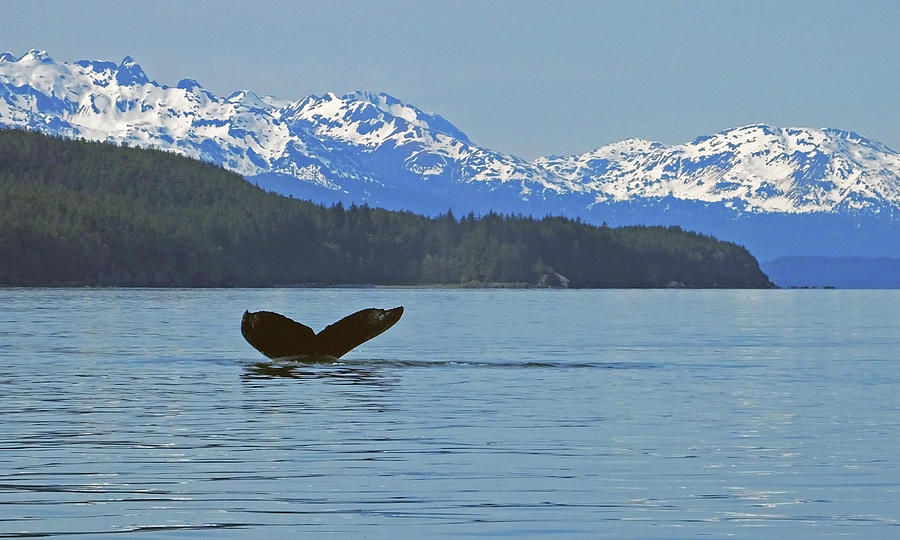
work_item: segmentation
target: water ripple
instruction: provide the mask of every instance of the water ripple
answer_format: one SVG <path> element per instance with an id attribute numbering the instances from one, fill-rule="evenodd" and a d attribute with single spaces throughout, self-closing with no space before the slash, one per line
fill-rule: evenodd
<path id="1" fill-rule="evenodd" d="M 898 531 L 900 396 L 899 330 L 884 321 L 900 321 L 900 298 L 884 292 L 884 298 L 759 292 L 582 292 L 574 294 L 399 290 L 63 290 L 0 290 L 0 302 L 17 316 L 4 318 L 0 348 L 0 538 L 125 535 L 137 538 L 322 536 L 386 538 L 447 536 L 693 538 L 784 538 L 810 535 L 895 538 Z M 237 333 L 239 315 L 249 305 L 323 313 L 359 305 L 410 305 L 401 325 L 337 362 L 269 361 L 259 358 Z"/>

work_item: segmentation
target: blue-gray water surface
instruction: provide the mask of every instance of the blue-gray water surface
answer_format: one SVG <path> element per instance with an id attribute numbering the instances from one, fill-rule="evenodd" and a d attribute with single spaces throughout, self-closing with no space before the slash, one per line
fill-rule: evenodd
<path id="1" fill-rule="evenodd" d="M 453 538 L 463 537 L 562 538 L 899 538 L 900 527 L 900 291 L 780 290 L 771 291 L 310 289 L 196 290 L 98 289 L 0 289 L 0 537 L 53 536 L 92 538 L 113 534 L 139 538 L 274 538 L 278 537 Z M 399 324 L 330 365 L 268 361 L 243 341 L 239 329 L 243 310 L 275 310 L 318 329 L 359 308 L 406 306 Z"/>

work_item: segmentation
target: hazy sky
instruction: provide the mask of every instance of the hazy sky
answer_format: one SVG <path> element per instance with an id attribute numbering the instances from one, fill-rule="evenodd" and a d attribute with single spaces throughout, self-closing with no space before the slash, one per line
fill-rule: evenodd
<path id="1" fill-rule="evenodd" d="M 59 61 L 94 59 L 116 61 L 131 55 L 155 81 L 173 86 L 180 78 L 194 78 L 215 94 L 226 95 L 239 88 L 290 99 L 332 91 L 339 94 L 359 89 L 385 92 L 425 110 L 445 117 L 480 145 L 526 157 L 577 153 L 632 136 L 677 144 L 701 135 L 752 123 L 851 129 L 900 151 L 900 5 L 895 1 L 712 1 L 708 2 L 416 1 L 176 1 L 118 1 L 4 2 L 0 16 L 0 49 L 20 55 L 32 48 L 43 49 Z"/>

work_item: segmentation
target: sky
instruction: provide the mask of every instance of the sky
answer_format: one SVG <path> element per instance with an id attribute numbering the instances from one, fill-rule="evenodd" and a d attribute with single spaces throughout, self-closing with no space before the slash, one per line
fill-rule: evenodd
<path id="1" fill-rule="evenodd" d="M 531 159 L 543 155 L 576 154 L 633 136 L 674 145 L 733 127 L 765 122 L 780 127 L 834 127 L 851 130 L 900 150 L 900 8 L 895 1 L 571 1 L 339 1 L 215 0 L 87 1 L 5 2 L 0 23 L 0 49 L 19 56 L 31 49 L 46 50 L 56 61 L 136 59 L 151 79 L 170 86 L 191 77 L 218 96 L 244 89 L 285 99 L 358 90 L 386 92 L 429 113 L 439 113 L 481 146 Z"/>

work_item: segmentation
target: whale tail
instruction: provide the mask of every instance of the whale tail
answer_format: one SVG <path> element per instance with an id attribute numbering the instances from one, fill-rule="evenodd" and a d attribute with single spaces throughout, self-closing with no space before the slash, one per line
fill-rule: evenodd
<path id="1" fill-rule="evenodd" d="M 403 305 L 390 309 L 367 308 L 349 315 L 330 325 L 317 334 L 309 327 L 278 313 L 268 311 L 250 312 L 245 310 L 241 323 L 241 333 L 249 344 L 269 358 L 305 357 L 318 358 L 322 357 L 339 358 L 354 348 L 384 332 L 396 323 L 403 314 Z"/>

